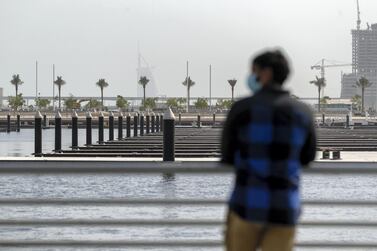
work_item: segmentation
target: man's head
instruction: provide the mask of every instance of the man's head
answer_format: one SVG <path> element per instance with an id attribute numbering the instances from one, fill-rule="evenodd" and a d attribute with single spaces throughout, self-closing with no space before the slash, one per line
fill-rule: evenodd
<path id="1" fill-rule="evenodd" d="M 258 82 L 263 86 L 271 84 L 277 84 L 282 85 L 288 77 L 290 72 L 288 60 L 284 56 L 278 49 L 274 51 L 268 51 L 261 54 L 255 57 L 252 62 L 251 66 L 251 70 L 255 77 Z"/>

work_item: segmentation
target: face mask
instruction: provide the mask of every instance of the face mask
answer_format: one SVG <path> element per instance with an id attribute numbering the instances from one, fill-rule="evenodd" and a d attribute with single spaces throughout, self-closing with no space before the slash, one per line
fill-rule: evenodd
<path id="1" fill-rule="evenodd" d="M 247 83 L 249 88 L 254 94 L 259 91 L 262 87 L 261 83 L 258 80 L 256 75 L 254 74 L 250 74 L 252 75 L 249 75 Z"/>

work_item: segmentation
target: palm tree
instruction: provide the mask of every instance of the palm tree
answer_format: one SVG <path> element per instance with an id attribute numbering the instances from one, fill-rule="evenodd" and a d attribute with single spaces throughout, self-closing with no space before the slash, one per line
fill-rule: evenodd
<path id="1" fill-rule="evenodd" d="M 104 107 L 103 92 L 104 88 L 108 87 L 109 84 L 104 80 L 106 79 L 99 79 L 96 83 L 96 85 L 100 88 L 101 92 L 101 103 L 102 111 Z"/>
<path id="2" fill-rule="evenodd" d="M 186 77 L 185 81 L 182 84 L 187 87 L 187 105 L 186 112 L 190 111 L 189 110 L 190 98 L 190 91 L 191 87 L 195 85 L 195 82 L 191 80 L 191 78 L 190 77 Z"/>
<path id="3" fill-rule="evenodd" d="M 16 98 L 18 95 L 18 89 L 19 85 L 22 85 L 24 83 L 20 78 L 19 74 L 16 74 L 12 76 L 12 81 L 11 79 L 10 83 L 15 86 L 16 94 Z"/>
<path id="4" fill-rule="evenodd" d="M 143 76 L 141 77 L 140 78 L 138 83 L 143 87 L 143 105 L 145 109 L 146 95 L 146 86 L 150 80 L 147 77 Z"/>
<path id="5" fill-rule="evenodd" d="M 61 110 L 61 89 L 62 85 L 65 85 L 66 83 L 62 78 L 62 76 L 58 76 L 56 80 L 54 82 L 58 87 L 58 92 L 59 106 L 59 110 Z"/>
<path id="6" fill-rule="evenodd" d="M 372 84 L 367 78 L 363 77 L 362 77 L 357 81 L 356 82 L 356 87 L 361 89 L 361 107 L 363 114 L 365 111 L 364 105 L 365 93 L 365 89 L 371 86 Z"/>
<path id="7" fill-rule="evenodd" d="M 232 97 L 231 101 L 232 100 L 233 103 L 234 99 L 234 88 L 237 82 L 237 80 L 235 79 L 230 79 L 232 80 L 228 80 L 228 82 L 230 85 L 231 87 Z"/>
<path id="8" fill-rule="evenodd" d="M 351 101 L 353 106 L 357 109 L 356 110 L 360 111 L 361 109 L 361 105 L 362 101 L 361 96 L 356 94 L 356 95 L 352 97 Z"/>
<path id="9" fill-rule="evenodd" d="M 323 78 L 318 78 L 316 75 L 316 80 L 310 81 L 310 84 L 314 84 L 318 89 L 318 112 L 320 112 L 321 98 L 321 90 L 326 86 L 325 79 Z"/>
<path id="10" fill-rule="evenodd" d="M 322 97 L 320 102 L 322 103 L 320 104 L 328 104 L 328 101 L 332 99 L 328 96 L 324 96 L 325 97 Z"/>

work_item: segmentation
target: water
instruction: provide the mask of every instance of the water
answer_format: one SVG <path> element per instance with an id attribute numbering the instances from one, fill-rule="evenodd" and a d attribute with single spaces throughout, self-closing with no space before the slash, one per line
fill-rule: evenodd
<path id="1" fill-rule="evenodd" d="M 21 131 L 19 132 L 3 133 L 5 132 L 0 133 L 0 156 L 17 157 L 31 156 L 34 151 L 34 129 L 21 129 Z M 45 153 L 51 152 L 54 148 L 54 129 L 47 129 L 42 131 L 42 151 Z M 62 149 L 70 149 L 71 143 L 71 129 L 64 128 L 62 131 Z M 85 129 L 78 129 L 78 142 L 79 146 L 85 145 L 86 140 Z M 92 138 L 93 142 L 98 141 L 98 129 L 92 129 Z M 104 131 L 104 136 L 105 140 L 108 139 L 108 131 L 106 128 Z M 114 131 L 114 137 L 118 136 L 117 135 L 117 131 Z"/>
<path id="2" fill-rule="evenodd" d="M 231 175 L 177 175 L 172 178 L 167 178 L 161 175 L 76 175 L 56 176 L 46 175 L 24 176 L 0 176 L 0 198 L 139 198 L 151 199 L 162 198 L 183 198 L 190 199 L 206 198 L 227 199 L 233 182 Z M 98 206 L 47 206 L 29 207 L 25 206 L 9 207 L 0 207 L 0 219 L 46 219 L 50 218 L 61 219 L 168 219 L 220 219 L 224 217 L 226 208 L 217 206 L 172 206 L 118 206 L 114 207 Z M 31 240 L 35 239 L 46 240 L 51 239 L 84 240 L 174 240 L 181 240 L 202 239 L 217 240 L 222 238 L 223 229 L 219 227 L 157 227 L 58 227 L 0 227 L 0 237 L 4 240 L 20 239 Z M 303 179 L 302 192 L 304 199 L 377 200 L 377 176 L 362 176 L 306 175 Z M 377 230 L 369 228 L 316 228 L 299 228 L 297 235 L 299 241 L 368 242 L 377 243 Z M 351 220 L 374 221 L 377 216 L 376 208 L 304 207 L 302 220 Z M 20 133 L 0 134 L 0 156 L 22 156 L 29 155 L 33 150 L 33 130 L 24 129 Z M 53 150 L 53 130 L 43 130 L 44 153 Z M 70 144 L 70 130 L 63 130 L 63 148 L 68 148 Z M 84 130 L 80 130 L 80 144 L 84 144 L 85 138 Z M 221 248 L 194 248 L 198 250 L 221 250 Z M 28 250 L 78 250 L 76 249 L 39 249 Z M 174 249 L 149 248 L 144 250 L 172 250 Z M 97 132 L 93 131 L 93 141 L 97 139 Z M 26 250 L 21 248 L 12 249 L 8 248 L 2 250 Z M 116 248 L 107 250 L 125 250 Z M 184 248 L 175 250 L 193 250 Z M 105 250 L 103 249 L 84 249 L 88 250 Z M 143 249 L 130 249 L 126 250 L 141 250 Z"/>

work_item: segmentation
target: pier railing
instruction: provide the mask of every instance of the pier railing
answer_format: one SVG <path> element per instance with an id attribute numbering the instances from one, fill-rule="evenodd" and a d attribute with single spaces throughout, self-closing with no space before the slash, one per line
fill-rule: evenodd
<path id="1" fill-rule="evenodd" d="M 215 174 L 232 174 L 232 168 L 221 166 L 215 161 L 165 162 L 137 162 L 82 160 L 57 160 L 36 159 L 32 160 L 0 160 L 0 175 L 67 175 L 72 174 L 83 175 L 96 174 L 100 175 L 135 174 L 146 174 L 150 175 L 163 174 L 188 174 L 192 175 Z M 138 227 L 159 226 L 170 227 L 183 226 L 188 227 L 201 226 L 205 228 L 212 226 L 223 227 L 224 222 L 222 218 L 204 219 L 104 219 L 31 219 L 6 219 L 0 220 L 0 227 L 115 227 Z M 47 206 L 104 206 L 108 207 L 121 206 L 147 206 L 147 207 L 176 205 L 183 206 L 217 206 L 222 207 L 226 204 L 224 199 L 130 199 L 117 198 L 111 199 L 106 198 L 102 199 L 40 198 L 1 198 L 0 207 L 28 206 L 32 207 Z M 104 248 L 127 247 L 168 247 L 172 248 L 183 247 L 222 247 L 222 239 L 214 240 L 193 239 L 191 240 L 157 239 L 135 240 L 76 240 L 56 239 L 50 240 L 26 239 L 5 240 L 0 237 L 0 247 L 63 247 L 76 248 L 91 247 Z M 331 174 L 340 175 L 377 175 L 377 164 L 370 162 L 358 163 L 357 169 L 354 162 L 315 162 L 312 168 L 304 169 L 304 175 L 311 174 L 327 175 Z M 344 228 L 368 228 L 377 229 L 377 221 L 354 220 L 340 221 L 307 221 L 303 220 L 298 227 L 313 228 L 327 228 L 331 227 Z M 328 249 L 337 248 L 344 249 L 349 248 L 376 250 L 377 243 L 359 242 L 330 242 L 326 241 L 304 242 L 298 240 L 295 246 L 300 247 L 320 249 L 326 248 Z M 304 206 L 336 207 L 377 207 L 377 200 L 354 200 L 304 200 Z"/>

